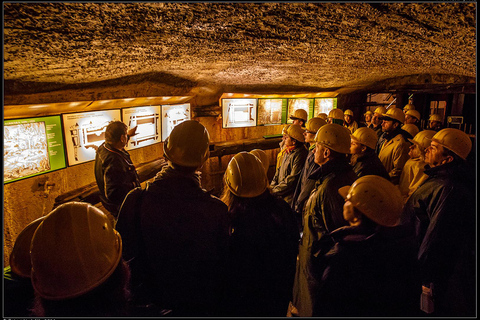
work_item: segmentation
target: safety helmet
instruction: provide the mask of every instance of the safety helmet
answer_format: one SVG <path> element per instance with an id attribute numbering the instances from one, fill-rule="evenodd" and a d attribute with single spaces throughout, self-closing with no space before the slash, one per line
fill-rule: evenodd
<path id="1" fill-rule="evenodd" d="M 174 127 L 171 133 L 164 143 L 164 153 L 167 159 L 178 165 L 186 167 L 199 167 L 209 158 L 209 134 L 206 128 L 199 122 L 192 120 L 187 120 Z"/>
<path id="2" fill-rule="evenodd" d="M 405 124 L 400 128 L 405 131 L 406 131 L 413 137 L 414 137 L 419 133 L 419 129 L 416 125 L 412 124 Z"/>
<path id="3" fill-rule="evenodd" d="M 307 123 L 306 124 L 306 130 L 316 133 L 320 127 L 326 124 L 326 122 L 325 120 L 318 117 L 314 117 L 314 118 L 309 119 Z"/>
<path id="4" fill-rule="evenodd" d="M 266 173 L 267 173 L 269 168 L 270 162 L 268 157 L 265 151 L 261 149 L 253 149 L 255 150 L 251 150 L 250 153 L 256 156 L 262 163 L 264 167 Z"/>
<path id="5" fill-rule="evenodd" d="M 385 107 L 377 107 L 374 112 L 375 113 L 381 115 L 383 115 L 387 111 Z"/>
<path id="6" fill-rule="evenodd" d="M 415 106 L 411 103 L 408 103 L 403 109 L 404 113 L 405 112 L 409 110 L 415 110 Z"/>
<path id="7" fill-rule="evenodd" d="M 38 227 L 31 242 L 31 257 L 32 269 L 31 274 L 32 284 L 36 292 L 43 298 L 50 300 L 62 300 L 77 297 L 89 292 L 106 281 L 116 269 L 122 257 L 122 242 L 120 234 L 114 229 L 108 217 L 99 209 L 87 203 L 81 202 L 70 202 L 61 205 L 48 214 Z"/>
<path id="8" fill-rule="evenodd" d="M 319 113 L 317 117 L 318 117 L 326 121 L 328 117 L 329 116 L 325 113 Z"/>
<path id="9" fill-rule="evenodd" d="M 43 216 L 31 222 L 20 232 L 15 241 L 15 243 L 9 259 L 11 270 L 16 274 L 22 277 L 26 278 L 30 278 L 31 270 L 30 247 L 32 238 L 39 224 L 44 220 L 45 216 Z"/>
<path id="10" fill-rule="evenodd" d="M 303 109 L 296 109 L 293 114 L 293 115 L 290 116 L 290 119 L 298 119 L 302 120 L 306 122 L 308 117 L 308 116 L 307 112 Z"/>
<path id="11" fill-rule="evenodd" d="M 346 127 L 336 124 L 326 124 L 319 129 L 315 137 L 315 142 L 337 152 L 346 154 L 350 154 L 350 147 L 351 143 L 350 132 Z"/>
<path id="12" fill-rule="evenodd" d="M 351 134 L 351 138 L 356 141 L 372 149 L 375 149 L 377 143 L 378 137 L 376 133 L 373 129 L 365 127 L 360 127 Z"/>
<path id="13" fill-rule="evenodd" d="M 380 225 L 390 227 L 398 224 L 402 212 L 403 204 L 403 199 L 397 186 L 386 179 L 377 175 L 366 175 L 359 178 L 350 186 L 344 186 L 338 190 L 340 195 L 351 202 L 355 208 L 370 219 Z"/>
<path id="14" fill-rule="evenodd" d="M 381 120 L 395 120 L 403 124 L 405 119 L 405 113 L 400 109 L 395 107 L 391 107 L 393 108 L 388 109 L 386 113 L 382 114 Z"/>
<path id="15" fill-rule="evenodd" d="M 418 120 L 422 119 L 421 118 L 420 112 L 416 110 L 408 110 L 404 113 L 407 115 L 409 115 L 416 118 Z"/>
<path id="16" fill-rule="evenodd" d="M 373 112 L 369 110 L 368 110 L 363 114 L 366 115 L 373 115 Z"/>
<path id="17" fill-rule="evenodd" d="M 329 112 L 328 117 L 329 118 L 340 120 L 344 121 L 344 114 L 343 110 L 336 108 L 334 109 L 333 109 Z"/>
<path id="18" fill-rule="evenodd" d="M 429 117 L 429 121 L 436 121 L 443 122 L 443 120 L 441 116 L 442 115 L 436 114 L 431 114 Z"/>
<path id="19" fill-rule="evenodd" d="M 433 130 L 423 130 L 416 134 L 414 138 L 412 139 L 408 139 L 410 142 L 418 146 L 421 150 L 425 150 L 426 148 L 430 146 L 430 142 L 432 138 L 437 132 Z"/>
<path id="20" fill-rule="evenodd" d="M 460 157 L 465 160 L 470 152 L 472 148 L 472 142 L 469 136 L 464 132 L 458 129 L 452 128 L 446 128 L 439 131 L 432 137 L 431 141 L 435 141 L 437 143 L 450 150 L 456 154 Z"/>
<path id="21" fill-rule="evenodd" d="M 264 167 L 260 159 L 250 153 L 244 151 L 235 155 L 230 161 L 225 172 L 224 177 L 225 184 L 232 193 L 239 197 L 250 198 L 256 197 L 263 193 L 267 188 L 268 182 Z"/>
<path id="22" fill-rule="evenodd" d="M 349 109 L 348 109 L 344 111 L 344 115 L 354 116 L 353 111 Z"/>
<path id="23" fill-rule="evenodd" d="M 282 130 L 282 135 L 288 134 L 287 133 L 287 131 L 290 126 L 291 125 L 287 125 L 283 127 Z"/>
<path id="24" fill-rule="evenodd" d="M 287 135 L 296 140 L 303 143 L 304 141 L 305 143 L 305 138 L 303 134 L 304 130 L 305 131 L 300 125 L 296 124 L 292 124 L 287 130 Z"/>

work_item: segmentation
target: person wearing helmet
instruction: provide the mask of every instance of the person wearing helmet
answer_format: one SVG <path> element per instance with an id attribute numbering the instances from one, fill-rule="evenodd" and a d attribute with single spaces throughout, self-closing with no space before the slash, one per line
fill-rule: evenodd
<path id="1" fill-rule="evenodd" d="M 294 124 L 300 125 L 303 129 L 305 126 L 306 121 L 307 123 L 308 116 L 307 112 L 303 109 L 296 109 L 293 114 L 293 115 L 290 116 L 290 119 L 292 119 Z"/>
<path id="2" fill-rule="evenodd" d="M 291 124 L 287 131 L 285 141 L 285 152 L 282 158 L 280 166 L 277 170 L 270 184 L 273 194 L 282 197 L 290 206 L 292 200 L 293 194 L 301 172 L 305 163 L 308 152 L 304 144 L 305 140 L 303 134 L 304 130 L 297 124 Z"/>
<path id="3" fill-rule="evenodd" d="M 431 138 L 435 135 L 436 132 L 432 130 L 424 130 L 417 134 L 414 138 L 408 140 L 412 143 L 408 154 L 410 158 L 406 162 L 401 174 L 399 184 L 399 188 L 405 202 L 418 187 L 427 177 L 424 173 L 424 168 L 426 164 L 425 159 L 425 151 L 430 145 Z"/>
<path id="4" fill-rule="evenodd" d="M 325 113 L 320 113 L 316 116 L 319 118 L 324 119 L 322 120 L 327 121 L 328 115 Z"/>
<path id="5" fill-rule="evenodd" d="M 34 298 L 34 291 L 30 278 L 31 268 L 30 253 L 29 255 L 31 240 L 35 231 L 40 223 L 43 221 L 44 217 L 41 217 L 29 223 L 21 232 L 20 232 L 15 241 L 13 249 L 10 255 L 9 261 L 10 265 L 4 268 L 4 317 L 27 317 L 31 316 L 30 309 L 32 306 Z"/>
<path id="6" fill-rule="evenodd" d="M 291 208 L 282 200 L 272 195 L 268 187 L 268 182 L 263 165 L 258 158 L 247 152 L 240 152 L 231 159 L 224 174 L 224 188 L 221 198 L 228 207 L 232 220 L 230 231 L 230 237 L 229 256 L 227 266 L 228 291 L 225 296 L 226 316 L 247 317 L 283 317 L 291 299 L 293 281 L 298 250 L 298 244 L 299 234 Z"/>
<path id="7" fill-rule="evenodd" d="M 428 121 L 428 128 L 431 130 L 437 131 L 437 132 L 443 128 L 443 120 L 440 114 L 431 114 Z"/>
<path id="8" fill-rule="evenodd" d="M 402 223 L 413 228 L 419 245 L 418 258 L 423 294 L 422 299 L 430 302 L 422 305 L 422 310 L 432 316 L 474 316 L 476 308 L 476 293 L 475 284 L 472 280 L 476 274 L 475 268 L 476 262 L 475 254 L 476 240 L 475 181 L 474 168 L 470 168 L 466 160 L 472 148 L 472 142 L 467 134 L 460 130 L 453 128 L 446 128 L 437 132 L 431 139 L 430 146 L 426 148 L 425 160 L 426 164 L 424 172 L 427 176 L 426 180 L 415 190 L 406 203 L 402 217 Z"/>
<path id="9" fill-rule="evenodd" d="M 374 130 L 366 127 L 361 127 L 351 134 L 351 138 L 350 153 L 351 153 L 350 162 L 356 175 L 360 177 L 367 175 L 377 175 L 389 180 L 390 178 L 385 168 L 375 152 L 374 148 L 375 148 L 377 141 L 377 136 Z"/>
<path id="10" fill-rule="evenodd" d="M 296 186 L 292 201 L 292 208 L 295 212 L 295 215 L 297 219 L 297 223 L 300 233 L 303 229 L 303 206 L 315 185 L 315 180 L 309 179 L 310 174 L 314 172 L 319 166 L 314 162 L 315 136 L 317 132 L 326 122 L 320 118 L 314 117 L 307 122 L 305 131 L 303 134 L 305 138 L 305 142 L 309 144 L 309 151 L 307 157 Z"/>
<path id="11" fill-rule="evenodd" d="M 339 109 L 340 108 L 335 108 L 330 111 L 328 115 L 327 122 L 329 124 L 333 123 L 341 125 L 345 124 L 344 123 L 344 114 L 343 110 Z"/>
<path id="12" fill-rule="evenodd" d="M 359 127 L 357 122 L 354 119 L 354 115 L 352 110 L 348 109 L 344 112 L 344 126 L 352 133 L 354 133 L 358 128 Z"/>
<path id="13" fill-rule="evenodd" d="M 345 200 L 343 207 L 343 216 L 349 225 L 336 229 L 322 239 L 318 248 L 316 264 L 319 270 L 319 288 L 316 292 L 313 317 L 406 317 L 416 315 L 418 304 L 415 271 L 416 273 L 416 249 L 413 235 L 398 225 L 403 203 L 398 189 L 390 181 L 375 175 L 367 175 L 357 179 L 352 185 L 339 188 L 338 192 Z"/>
<path id="14" fill-rule="evenodd" d="M 375 110 L 373 115 L 372 116 L 372 127 L 371 127 L 376 133 L 378 138 L 380 138 L 380 137 L 383 133 L 381 123 L 382 125 L 382 120 L 380 120 L 380 119 L 385 112 L 387 111 L 385 107 L 377 107 Z"/>
<path id="15" fill-rule="evenodd" d="M 405 124 L 400 128 L 405 131 L 409 134 L 410 134 L 412 140 L 419 132 L 419 130 L 417 126 L 413 124 Z"/>
<path id="16" fill-rule="evenodd" d="M 404 106 L 403 111 L 405 113 L 410 110 L 415 110 L 415 105 L 414 107 L 413 102 L 410 98 L 408 104 Z"/>
<path id="17" fill-rule="evenodd" d="M 139 187 L 128 194 L 121 208 L 116 226 L 124 239 L 124 256 L 125 260 L 138 259 L 135 268 L 132 267 L 132 288 L 139 288 L 137 296 L 150 298 L 155 305 L 172 311 L 173 316 L 210 316 L 220 312 L 220 305 L 229 229 L 228 207 L 219 199 L 202 188 L 199 170 L 209 158 L 209 133 L 201 123 L 193 120 L 187 120 L 175 126 L 165 141 L 163 148 L 167 163 L 144 191 Z"/>
<path id="18" fill-rule="evenodd" d="M 283 156 L 285 153 L 285 141 L 287 137 L 287 131 L 290 126 L 291 125 L 287 125 L 283 127 L 282 132 L 282 139 L 280 143 L 279 142 L 280 150 L 277 155 L 276 169 L 277 171 L 282 162 Z"/>
<path id="19" fill-rule="evenodd" d="M 70 202 L 61 205 L 49 213 L 37 227 L 30 244 L 31 280 L 35 293 L 35 301 L 32 313 L 34 317 L 103 317 L 128 316 L 129 282 L 130 273 L 128 264 L 122 258 L 122 239 L 120 235 L 114 228 L 107 215 L 97 208 L 85 202 Z"/>
<path id="20" fill-rule="evenodd" d="M 342 215 L 343 199 L 338 193 L 338 189 L 346 185 L 350 185 L 358 178 L 348 162 L 347 155 L 350 151 L 350 131 L 341 125 L 335 124 L 326 124 L 319 129 L 315 137 L 316 142 L 314 160 L 319 167 L 308 178 L 315 180 L 316 184 L 304 206 L 303 234 L 299 248 L 299 256 L 294 285 L 292 306 L 291 310 L 298 310 L 298 316 L 312 316 L 313 306 L 315 294 L 318 289 L 317 284 L 321 277 L 316 271 L 313 264 L 316 253 L 315 249 L 323 235 L 347 224 Z"/>
<path id="21" fill-rule="evenodd" d="M 394 107 L 389 109 L 380 119 L 382 120 L 382 131 L 384 132 L 378 141 L 376 147 L 376 151 L 380 160 L 383 164 L 389 175 L 392 183 L 398 184 L 401 173 L 406 161 L 408 160 L 408 153 L 410 144 L 407 139 L 412 138 L 409 133 L 401 129 L 405 116 L 402 110 Z"/>
<path id="22" fill-rule="evenodd" d="M 372 118 L 373 116 L 373 112 L 369 110 L 367 110 L 364 114 L 364 121 L 363 125 L 368 128 L 373 128 Z"/>
<path id="23" fill-rule="evenodd" d="M 415 124 L 413 125 L 417 126 L 418 130 L 421 131 L 421 122 L 420 124 L 421 117 L 420 112 L 416 110 L 407 110 L 405 113 L 405 124 Z"/>
<path id="24" fill-rule="evenodd" d="M 135 134 L 136 127 L 127 131 L 127 127 L 122 121 L 114 121 L 108 124 L 105 133 L 105 142 L 100 145 L 96 152 L 95 163 L 95 179 L 100 192 L 100 199 L 104 207 L 116 218 L 118 215 L 118 211 L 125 197 L 130 190 L 140 186 L 140 182 L 135 167 L 132 162 L 129 154 L 124 148 L 127 144 L 130 136 Z"/>

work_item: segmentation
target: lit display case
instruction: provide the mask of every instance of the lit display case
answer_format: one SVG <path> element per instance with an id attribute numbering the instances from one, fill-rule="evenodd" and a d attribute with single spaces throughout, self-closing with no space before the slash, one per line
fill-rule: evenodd
<path id="1" fill-rule="evenodd" d="M 152 144 L 161 142 L 161 131 L 160 110 L 160 106 L 141 106 L 143 107 L 122 108 L 122 121 L 127 125 L 128 129 L 134 128 L 136 125 L 136 134 L 130 138 L 125 149 L 129 150 L 150 145 Z"/>
<path id="2" fill-rule="evenodd" d="M 66 167 L 62 130 L 60 116 L 48 116 L 35 118 L 8 120 L 4 120 L 4 183 L 9 183 L 14 181 L 64 168 Z"/>
<path id="3" fill-rule="evenodd" d="M 248 127 L 256 126 L 257 104 L 257 99 L 239 99 L 235 98 L 233 99 L 222 99 L 222 108 L 223 128 Z"/>
<path id="4" fill-rule="evenodd" d="M 293 120 L 289 118 L 292 116 L 297 109 L 302 109 L 306 111 L 309 119 L 312 117 L 313 111 L 314 99 L 306 98 L 289 98 L 288 100 L 287 119 L 287 123 L 293 123 Z"/>
<path id="5" fill-rule="evenodd" d="M 276 125 L 281 124 L 286 122 L 287 99 L 258 99 L 258 106 L 257 125 Z"/>
<path id="6" fill-rule="evenodd" d="M 105 131 L 108 124 L 112 121 L 121 121 L 120 114 L 120 110 L 108 110 L 87 112 L 67 114 L 62 115 L 63 124 L 68 164 L 70 166 L 93 160 L 95 159 L 96 151 L 99 146 L 105 141 Z"/>
<path id="7" fill-rule="evenodd" d="M 190 102 L 185 104 L 173 105 L 162 105 L 162 139 L 163 141 L 168 137 L 175 126 L 187 120 L 191 120 L 191 113 Z"/>
<path id="8" fill-rule="evenodd" d="M 328 115 L 330 111 L 337 107 L 337 98 L 316 98 L 314 104 L 314 111 L 313 116 L 317 118 L 320 113 L 324 113 Z"/>

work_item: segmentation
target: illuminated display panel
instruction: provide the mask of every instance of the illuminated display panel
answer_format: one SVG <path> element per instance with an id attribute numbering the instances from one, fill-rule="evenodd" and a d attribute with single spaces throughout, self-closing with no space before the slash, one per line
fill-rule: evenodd
<path id="1" fill-rule="evenodd" d="M 175 126 L 187 120 L 191 120 L 190 103 L 185 104 L 175 105 L 162 105 L 162 138 L 163 141 L 168 137 Z"/>
<path id="2" fill-rule="evenodd" d="M 293 123 L 293 120 L 289 118 L 291 117 L 297 109 L 303 109 L 307 112 L 308 118 L 307 120 L 311 118 L 312 116 L 313 110 L 313 105 L 314 99 L 304 98 L 299 98 L 293 99 L 289 98 L 288 100 L 287 119 L 287 123 Z"/>
<path id="3" fill-rule="evenodd" d="M 65 155 L 64 148 L 60 116 L 43 117 L 11 120 L 4 120 L 4 183 L 8 183 L 29 177 L 64 168 L 66 167 Z"/>
<path id="4" fill-rule="evenodd" d="M 161 142 L 161 131 L 160 110 L 160 106 L 141 106 L 143 107 L 122 108 L 122 121 L 127 125 L 128 129 L 134 128 L 137 125 L 136 134 L 130 138 L 125 149 L 129 150 L 150 145 L 152 144 Z"/>
<path id="5" fill-rule="evenodd" d="M 258 108 L 257 125 L 275 125 L 285 123 L 286 119 L 287 99 L 258 99 Z"/>
<path id="6" fill-rule="evenodd" d="M 110 121 L 120 121 L 120 110 L 105 110 L 103 111 L 96 111 L 79 113 L 65 114 L 62 115 L 63 124 L 68 163 L 69 166 L 78 164 L 93 160 L 95 159 L 96 151 L 99 146 L 105 141 L 105 130 Z"/>
<path id="7" fill-rule="evenodd" d="M 222 99 L 222 117 L 223 119 L 222 123 L 224 128 L 247 127 L 256 126 L 257 104 L 257 99 Z"/>
<path id="8" fill-rule="evenodd" d="M 314 117 L 318 117 L 319 113 L 324 113 L 328 115 L 330 111 L 337 107 L 337 98 L 317 98 L 315 99 L 314 110 Z"/>

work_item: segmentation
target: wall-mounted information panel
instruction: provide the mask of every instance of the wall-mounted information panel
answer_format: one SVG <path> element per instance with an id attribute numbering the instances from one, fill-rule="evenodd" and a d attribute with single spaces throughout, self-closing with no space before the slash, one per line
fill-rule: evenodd
<path id="1" fill-rule="evenodd" d="M 173 105 L 162 105 L 162 121 L 161 119 L 162 125 L 162 142 L 168 137 L 175 126 L 187 120 L 191 120 L 191 113 L 190 102 L 185 104 Z"/>
<path id="2" fill-rule="evenodd" d="M 312 117 L 313 113 L 314 99 L 304 98 L 289 98 L 288 100 L 287 119 L 287 123 L 293 123 L 293 120 L 289 118 L 292 116 L 297 109 L 302 109 L 306 111 L 309 119 Z"/>
<path id="3" fill-rule="evenodd" d="M 66 166 L 65 155 L 63 141 L 61 122 L 60 116 L 43 117 L 11 120 L 4 120 L 4 183 L 16 181 L 25 178 L 67 167 Z"/>
<path id="4" fill-rule="evenodd" d="M 256 126 L 257 106 L 257 99 L 247 99 L 235 98 L 233 99 L 222 99 L 222 108 L 223 128 L 249 127 Z"/>
<path id="5" fill-rule="evenodd" d="M 108 110 L 87 112 L 67 114 L 62 115 L 63 124 L 68 163 L 69 166 L 78 164 L 93 160 L 95 160 L 96 150 L 105 140 L 105 130 L 110 121 L 121 121 L 120 114 L 120 110 L 116 110 Z"/>
<path id="6" fill-rule="evenodd" d="M 152 144 L 161 142 L 161 131 L 160 110 L 160 106 L 141 106 L 143 107 L 122 108 L 122 120 L 130 130 L 136 126 L 136 135 L 130 138 L 125 148 L 127 150 L 135 149 L 141 147 L 147 146 Z"/>
<path id="7" fill-rule="evenodd" d="M 314 117 L 318 117 L 319 113 L 324 113 L 328 115 L 331 110 L 337 107 L 337 98 L 315 98 L 314 107 Z"/>
<path id="8" fill-rule="evenodd" d="M 276 125 L 281 124 L 286 122 L 287 99 L 258 99 L 258 106 L 257 125 Z"/>

